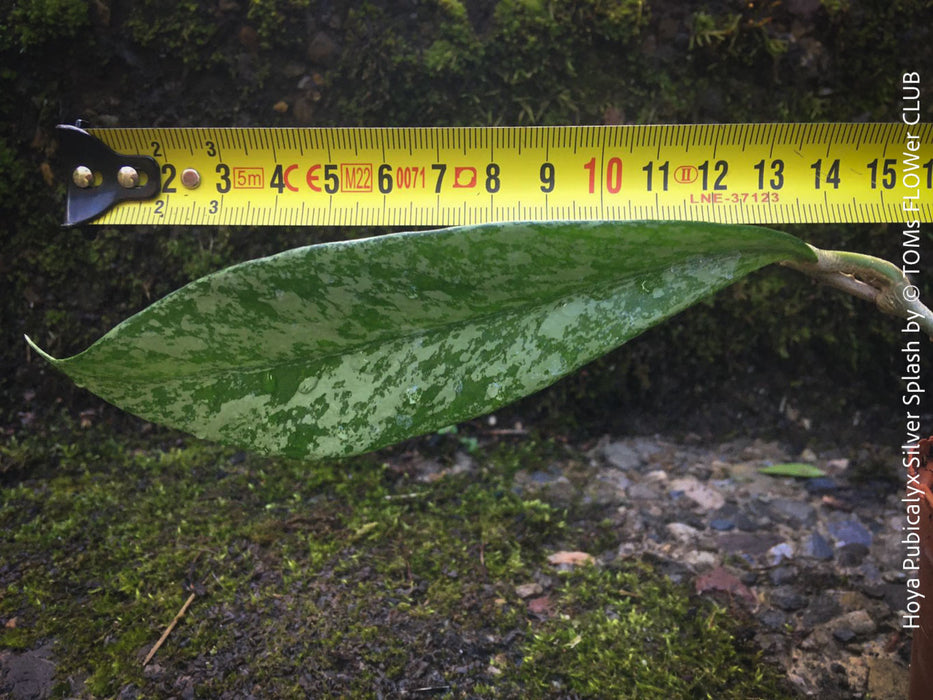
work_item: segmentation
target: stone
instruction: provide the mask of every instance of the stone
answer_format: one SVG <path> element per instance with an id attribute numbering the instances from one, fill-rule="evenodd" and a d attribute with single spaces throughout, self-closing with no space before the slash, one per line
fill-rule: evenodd
<path id="1" fill-rule="evenodd" d="M 312 91 L 318 89 L 320 86 L 314 75 L 303 74 L 297 84 L 297 89 L 303 91 Z"/>
<path id="2" fill-rule="evenodd" d="M 712 552 L 706 551 L 695 551 L 687 551 L 682 557 L 683 562 L 698 571 L 709 569 L 717 565 L 718 561 L 716 557 Z"/>
<path id="3" fill-rule="evenodd" d="M 773 585 L 777 586 L 791 583 L 798 578 L 799 573 L 796 567 L 788 565 L 782 565 L 776 567 L 769 572 L 769 579 Z"/>
<path id="4" fill-rule="evenodd" d="M 845 611 L 850 612 L 857 610 L 862 610 L 870 605 L 870 600 L 865 595 L 858 591 L 852 590 L 843 590 L 838 595 L 838 599 L 839 603 Z"/>
<path id="5" fill-rule="evenodd" d="M 839 548 L 837 555 L 837 561 L 841 566 L 850 567 L 855 567 L 860 565 L 869 552 L 869 548 L 863 544 L 859 543 L 849 543 Z"/>
<path id="6" fill-rule="evenodd" d="M 739 513 L 739 509 L 737 505 L 733 503 L 727 503 L 710 515 L 715 518 L 723 518 L 732 519 Z"/>
<path id="7" fill-rule="evenodd" d="M 862 544 L 867 547 L 871 547 L 873 536 L 857 519 L 851 518 L 849 519 L 828 523 L 827 528 L 830 535 L 835 541 L 837 549 L 849 544 Z"/>
<path id="8" fill-rule="evenodd" d="M 835 634 L 835 629 L 842 629 L 851 630 L 855 635 L 864 636 L 874 633 L 877 628 L 876 624 L 869 614 L 864 610 L 855 610 L 837 617 L 831 624 Z"/>
<path id="9" fill-rule="evenodd" d="M 561 473 L 559 469 L 551 468 L 547 470 L 539 470 L 529 473 L 523 470 L 515 474 L 514 482 L 521 492 L 545 499 L 553 503 L 561 505 L 568 505 L 577 497 L 577 491 L 568 478 Z"/>
<path id="10" fill-rule="evenodd" d="M 728 518 L 713 518 L 709 524 L 712 529 L 719 531 L 729 531 L 735 529 L 735 522 Z"/>
<path id="11" fill-rule="evenodd" d="M 313 122 L 314 116 L 314 109 L 312 101 L 304 96 L 296 98 L 292 112 L 296 122 L 305 125 L 309 125 Z"/>
<path id="12" fill-rule="evenodd" d="M 840 614 L 842 609 L 838 602 L 832 594 L 825 593 L 821 593 L 811 600 L 802 617 L 802 624 L 808 629 L 827 622 Z"/>
<path id="13" fill-rule="evenodd" d="M 644 478 L 646 483 L 663 483 L 668 481 L 669 477 L 666 471 L 658 469 L 660 470 L 653 470 L 645 474 Z"/>
<path id="14" fill-rule="evenodd" d="M 753 555 L 762 555 L 772 547 L 782 542 L 783 538 L 776 534 L 764 533 L 760 534 L 738 533 L 724 533 L 717 538 L 719 548 L 729 553 L 741 553 Z"/>
<path id="15" fill-rule="evenodd" d="M 758 521 L 747 514 L 742 512 L 739 512 L 734 519 L 735 524 L 738 529 L 745 532 L 756 532 L 759 528 Z"/>
<path id="16" fill-rule="evenodd" d="M 786 611 L 793 611 L 801 609 L 807 606 L 807 598 L 796 590 L 793 586 L 786 585 L 777 587 L 771 592 L 771 602 L 777 607 Z"/>
<path id="17" fill-rule="evenodd" d="M 247 25 L 242 25 L 238 32 L 238 39 L 241 45 L 249 51 L 255 53 L 259 47 L 259 39 L 257 30 L 251 26 Z"/>
<path id="18" fill-rule="evenodd" d="M 802 462 L 811 463 L 817 463 L 818 458 L 814 451 L 809 448 L 805 448 L 800 454 L 798 459 Z"/>
<path id="19" fill-rule="evenodd" d="M 4 689 L 10 691 L 12 698 L 42 698 L 49 697 L 53 688 L 56 665 L 51 652 L 51 645 L 46 645 L 37 649 L 24 652 L 20 654 L 5 651 L 0 653 L 0 678 Z"/>
<path id="20" fill-rule="evenodd" d="M 812 532 L 804 539 L 800 549 L 800 556 L 825 561 L 831 560 L 834 555 L 834 551 L 827 540 L 817 532 Z"/>
<path id="21" fill-rule="evenodd" d="M 696 504 L 704 511 L 716 510 L 720 508 L 724 505 L 725 501 L 724 497 L 715 489 L 707 485 L 700 482 L 695 477 L 686 477 L 673 480 L 670 484 L 671 491 L 682 491 L 685 496 Z"/>
<path id="22" fill-rule="evenodd" d="M 825 650 L 827 645 L 831 645 L 832 640 L 830 632 L 824 627 L 816 627 L 800 644 L 801 648 L 807 650 Z"/>
<path id="23" fill-rule="evenodd" d="M 787 542 L 782 542 L 770 548 L 767 553 L 770 566 L 778 566 L 782 561 L 792 559 L 794 555 L 794 550 L 793 545 Z"/>
<path id="24" fill-rule="evenodd" d="M 648 484 L 640 483 L 632 485 L 628 490 L 628 496 L 633 500 L 649 500 L 651 501 L 659 499 L 660 495 L 657 490 Z"/>
<path id="25" fill-rule="evenodd" d="M 770 501 L 769 508 L 774 519 L 794 526 L 805 525 L 812 525 L 816 516 L 815 511 L 809 503 L 798 499 L 777 498 Z"/>
<path id="26" fill-rule="evenodd" d="M 587 502 L 599 505 L 608 505 L 620 503 L 625 499 L 626 489 L 630 484 L 629 480 L 620 470 L 608 469 L 603 469 L 596 477 L 587 482 L 583 488 L 583 495 Z"/>
<path id="27" fill-rule="evenodd" d="M 841 659 L 839 665 L 845 675 L 849 688 L 863 688 L 867 686 L 868 674 L 868 667 L 864 659 L 859 656 L 854 656 Z"/>
<path id="28" fill-rule="evenodd" d="M 682 545 L 691 545 L 696 543 L 699 533 L 697 529 L 685 523 L 677 522 L 667 524 L 666 529 L 670 536 Z"/>
<path id="29" fill-rule="evenodd" d="M 824 495 L 838 490 L 838 486 L 835 480 L 829 477 L 817 477 L 806 480 L 805 485 L 807 492 L 813 495 Z"/>
<path id="30" fill-rule="evenodd" d="M 514 590 L 517 596 L 523 599 L 538 596 L 543 593 L 543 588 L 539 583 L 535 582 L 517 585 Z"/>
<path id="31" fill-rule="evenodd" d="M 635 469 L 642 465 L 642 460 L 638 452 L 627 443 L 619 441 L 607 444 L 603 449 L 603 455 L 607 462 L 613 466 L 625 470 Z"/>
<path id="32" fill-rule="evenodd" d="M 842 625 L 833 628 L 833 637 L 840 642 L 847 643 L 851 641 L 856 637 L 856 633 L 851 628 Z"/>
<path id="33" fill-rule="evenodd" d="M 310 41 L 307 48 L 307 56 L 309 60 L 316 64 L 323 65 L 327 65 L 331 63 L 339 50 L 339 46 L 336 41 L 325 32 L 321 31 L 314 35 Z"/>
<path id="34" fill-rule="evenodd" d="M 767 609 L 759 616 L 759 620 L 763 626 L 772 629 L 778 630 L 783 628 L 787 620 L 787 615 L 782 611 L 774 609 Z"/>

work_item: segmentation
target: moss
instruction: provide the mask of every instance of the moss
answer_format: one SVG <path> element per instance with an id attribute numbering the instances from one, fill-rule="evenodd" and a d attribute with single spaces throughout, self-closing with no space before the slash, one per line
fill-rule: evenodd
<path id="1" fill-rule="evenodd" d="M 635 564 L 618 569 L 586 568 L 563 575 L 561 591 L 555 603 L 555 615 L 536 630 L 525 647 L 523 662 L 516 672 L 528 688 L 526 697 L 551 697 L 555 694 L 587 697 L 600 696 L 620 698 L 796 698 L 775 669 L 762 664 L 735 639 L 736 624 L 727 610 L 699 603 L 643 565 Z"/>
<path id="2" fill-rule="evenodd" d="M 202 70 L 216 64 L 220 57 L 212 51 L 223 36 L 221 32 L 224 25 L 218 22 L 211 5 L 193 0 L 185 0 L 168 4 L 151 0 L 133 4 L 125 26 L 135 42 L 141 46 L 154 49 L 161 55 L 187 67 L 193 66 Z"/>
<path id="3" fill-rule="evenodd" d="M 712 14 L 703 9 L 693 13 L 691 20 L 690 49 L 701 49 L 708 46 L 717 50 L 705 53 L 706 57 L 717 63 L 722 60 L 723 54 L 733 60 L 738 59 L 752 64 L 761 52 L 774 59 L 788 50 L 788 40 L 782 35 L 782 31 L 774 26 L 773 14 L 780 9 L 780 3 L 776 2 L 750 3 L 744 6 L 741 12 L 728 12 L 721 14 Z"/>
<path id="4" fill-rule="evenodd" d="M 111 438 L 106 426 L 93 427 L 68 446 L 36 441 L 27 447 L 57 465 L 54 477 L 8 482 L 0 497 L 0 557 L 9 564 L 1 575 L 0 618 L 17 623 L 0 631 L 0 646 L 22 649 L 52 639 L 59 669 L 84 680 L 87 693 L 110 697 L 132 683 L 147 696 L 166 694 L 180 675 L 196 674 L 198 695 L 215 696 L 240 689 L 242 668 L 248 669 L 252 692 L 269 696 L 336 691 L 354 696 L 405 690 L 408 680 L 426 673 L 455 693 L 477 693 L 484 683 L 498 690 L 488 697 L 538 696 L 558 680 L 568 692 L 580 692 L 598 682 L 615 691 L 637 670 L 643 687 L 736 689 L 731 697 L 765 695 L 767 669 L 740 679 L 733 668 L 746 668 L 755 658 L 735 644 L 720 610 L 689 599 L 644 566 L 619 571 L 590 569 L 565 576 L 553 599 L 562 614 L 541 625 L 530 621 L 513 588 L 544 573 L 546 553 L 556 547 L 593 545 L 592 535 L 571 524 L 583 514 L 519 496 L 511 487 L 516 471 L 568 453 L 559 444 L 532 440 L 480 453 L 473 474 L 419 483 L 378 456 L 318 466 L 258 459 L 195 442 L 153 449 L 150 439 L 135 444 Z M 193 590 L 196 599 L 156 657 L 161 670 L 144 672 L 139 661 Z M 723 665 L 716 680 L 701 662 L 701 650 Z M 637 600 L 620 596 L 620 589 L 636 591 Z M 629 662 L 606 664 L 607 653 Z"/>
<path id="5" fill-rule="evenodd" d="M 46 47 L 53 42 L 66 42 L 75 38 L 89 23 L 89 4 L 81 0 L 26 0 L 21 2 L 14 3 L 9 13 L 4 19 L 0 19 L 0 50 L 11 49 L 26 52 Z"/>
<path id="6" fill-rule="evenodd" d="M 349 12 L 343 57 L 329 84 L 338 90 L 329 96 L 340 112 L 376 116 L 383 123 L 428 123 L 437 125 L 475 123 L 544 123 L 577 121 L 581 105 L 601 107 L 597 94 L 628 62 L 631 46 L 648 16 L 638 0 L 592 0 L 586 3 L 506 1 L 498 3 L 489 18 L 471 18 L 465 5 L 455 0 L 446 0 L 420 6 L 403 20 L 369 4 Z M 361 94 L 340 94 L 339 86 L 366 85 Z M 578 83 L 574 80 L 584 73 L 592 79 Z"/>
<path id="7" fill-rule="evenodd" d="M 294 31 L 293 26 L 305 26 L 312 0 L 249 0 L 247 18 L 256 31 L 259 43 L 264 49 L 279 48 L 293 48 L 300 45 L 305 37 L 302 31 Z"/>

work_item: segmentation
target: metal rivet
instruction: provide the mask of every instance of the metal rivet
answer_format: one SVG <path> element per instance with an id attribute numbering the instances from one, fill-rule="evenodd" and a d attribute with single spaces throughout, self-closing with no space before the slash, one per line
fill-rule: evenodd
<path id="1" fill-rule="evenodd" d="M 84 189 L 93 185 L 94 179 L 94 174 L 87 166 L 77 166 L 73 172 L 72 177 L 74 184 L 78 187 Z"/>
<path id="2" fill-rule="evenodd" d="M 201 180 L 199 172 L 191 167 L 183 171 L 181 175 L 181 181 L 184 187 L 191 189 L 196 189 L 200 184 Z"/>
<path id="3" fill-rule="evenodd" d="M 122 166 L 117 173 L 117 180 L 122 187 L 129 189 L 136 187 L 139 182 L 139 175 L 135 168 L 128 166 Z"/>

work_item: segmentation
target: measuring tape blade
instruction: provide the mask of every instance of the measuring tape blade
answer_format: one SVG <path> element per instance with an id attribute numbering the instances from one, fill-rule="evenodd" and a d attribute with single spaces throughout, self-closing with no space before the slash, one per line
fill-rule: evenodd
<path id="1" fill-rule="evenodd" d="M 114 160 L 70 142 L 69 225 L 87 222 L 110 225 L 448 226 L 519 220 L 688 220 L 759 224 L 933 221 L 933 131 L 930 124 L 831 123 L 610 126 L 398 128 L 144 128 L 72 129 L 114 153 L 130 155 L 143 171 L 135 182 L 130 172 L 114 173 Z"/>

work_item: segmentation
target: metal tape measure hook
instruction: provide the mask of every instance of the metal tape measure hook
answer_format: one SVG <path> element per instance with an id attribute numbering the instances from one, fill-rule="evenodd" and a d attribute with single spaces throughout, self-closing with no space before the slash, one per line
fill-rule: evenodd
<path id="1" fill-rule="evenodd" d="M 69 125 L 57 125 L 62 155 L 69 173 L 68 179 L 66 213 L 64 226 L 71 227 L 95 219 L 120 202 L 151 199 L 159 193 L 161 184 L 159 164 L 150 156 L 120 154 L 80 127 Z"/>

